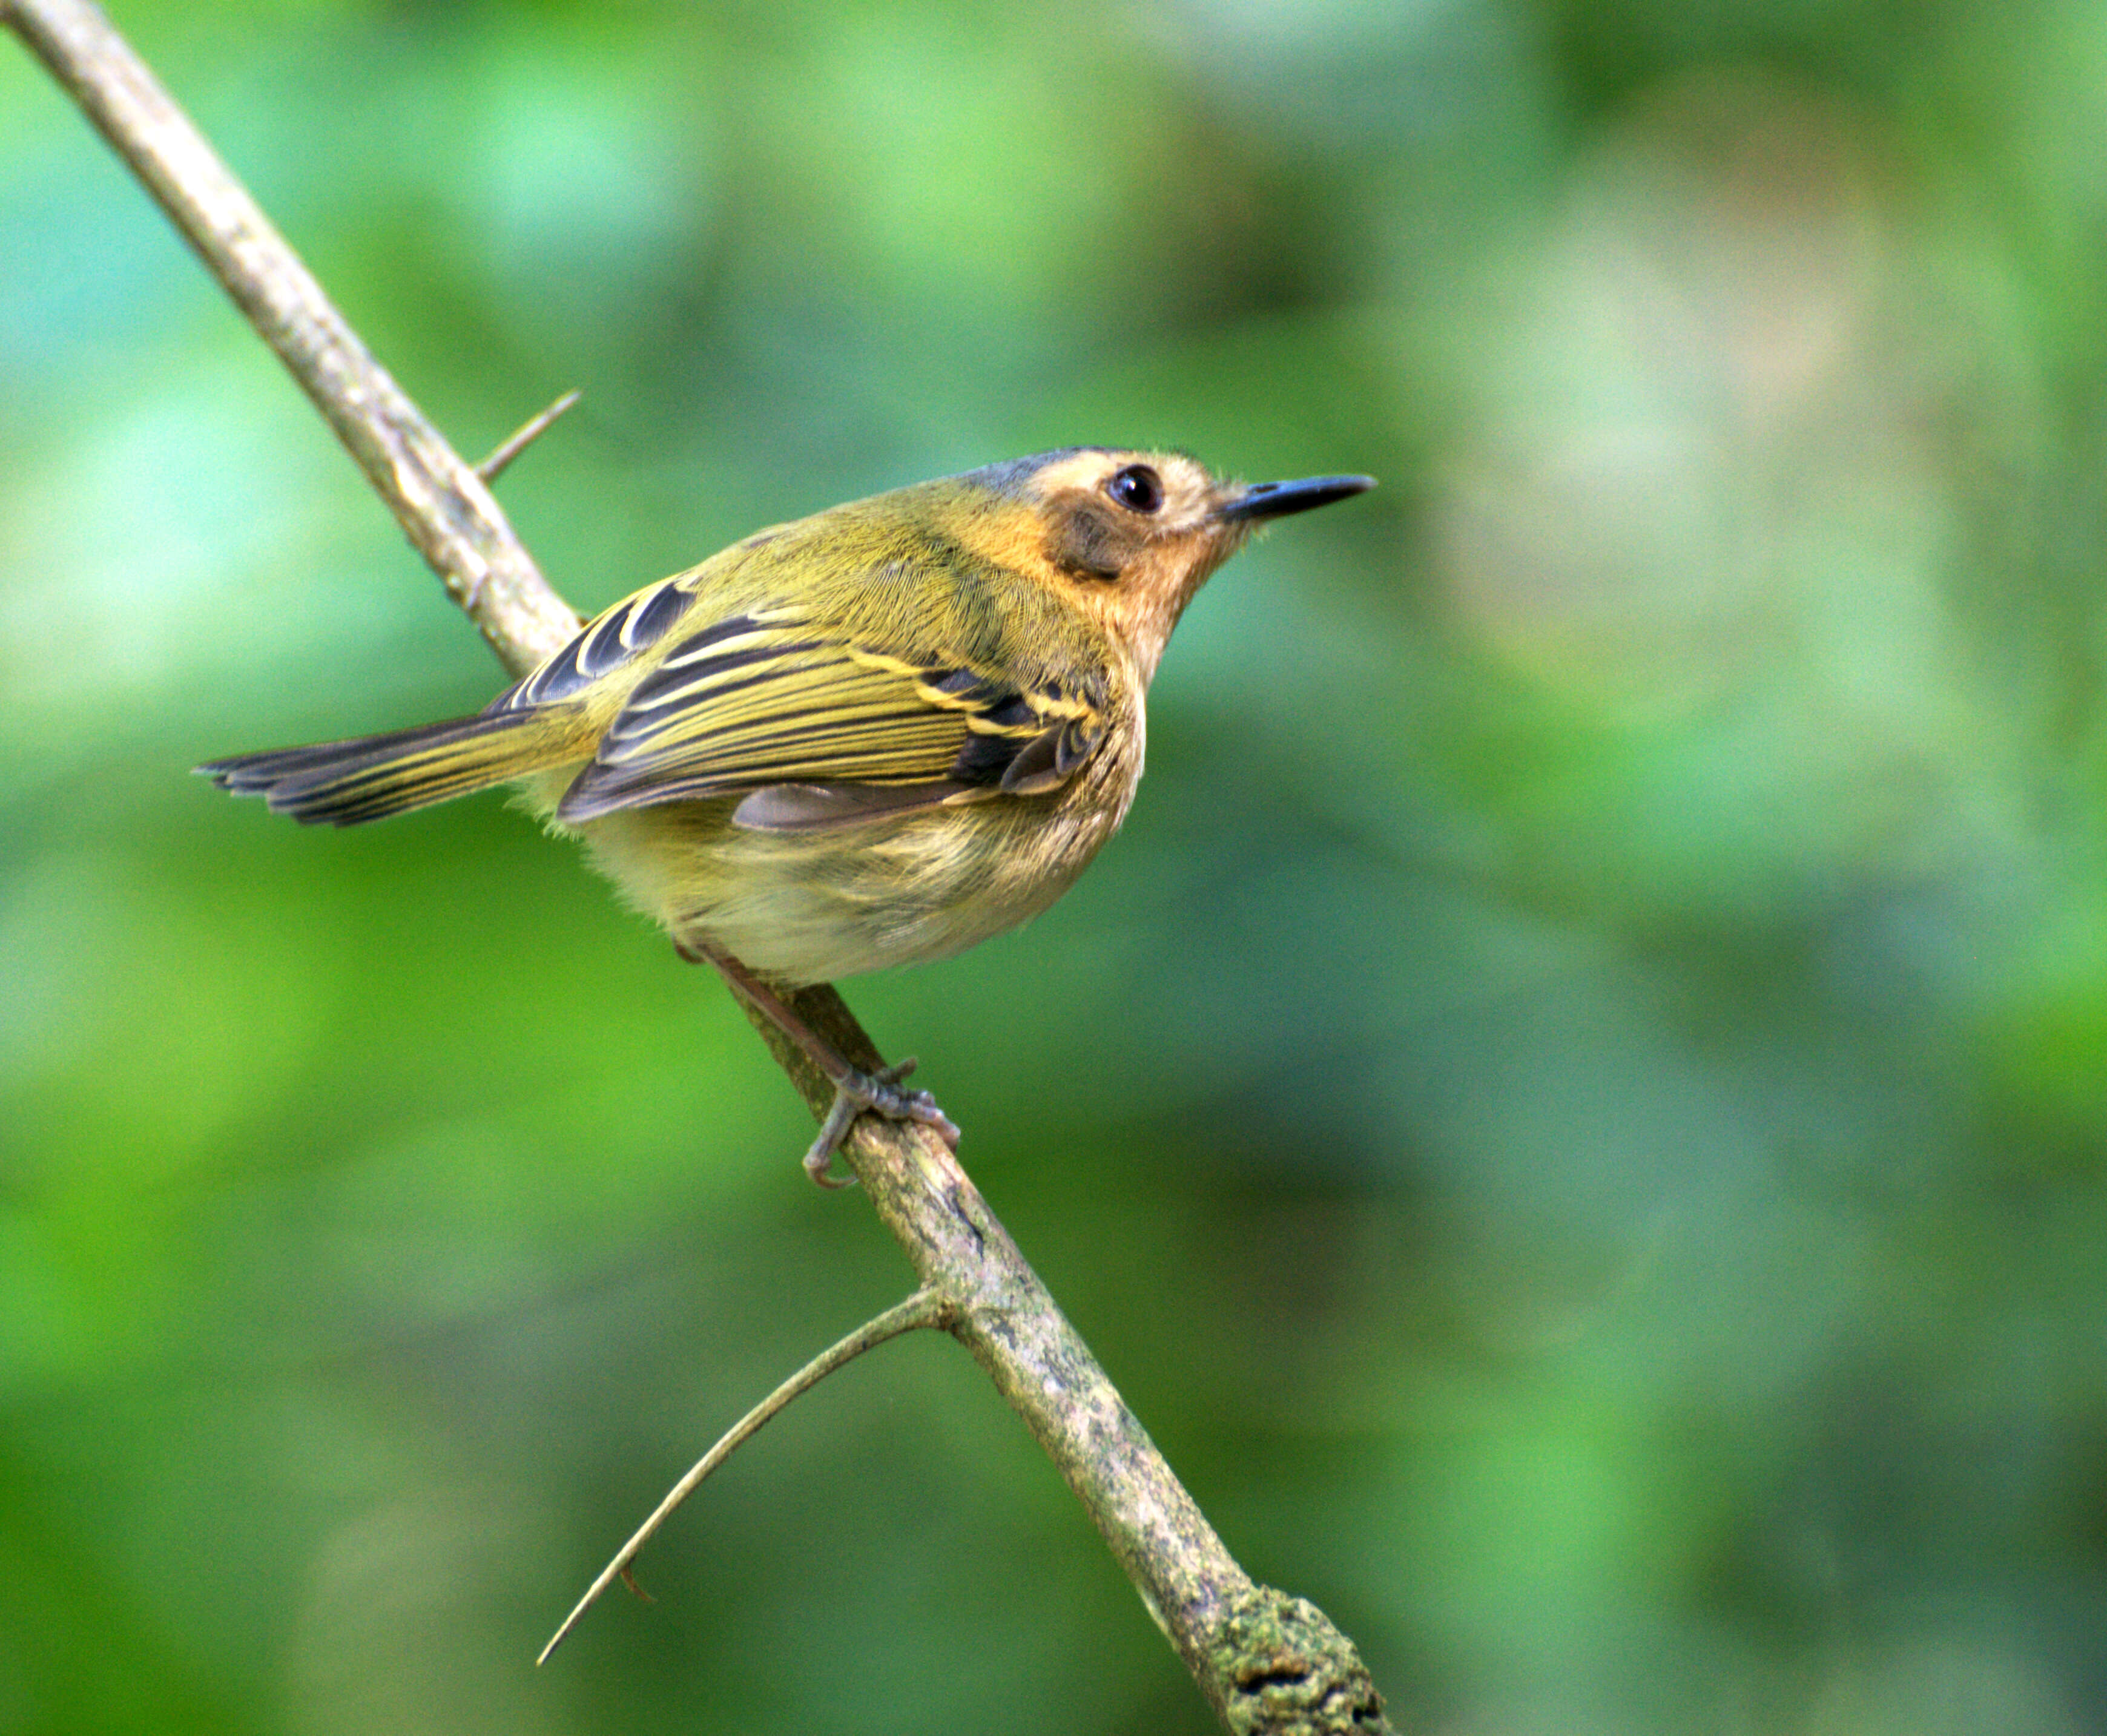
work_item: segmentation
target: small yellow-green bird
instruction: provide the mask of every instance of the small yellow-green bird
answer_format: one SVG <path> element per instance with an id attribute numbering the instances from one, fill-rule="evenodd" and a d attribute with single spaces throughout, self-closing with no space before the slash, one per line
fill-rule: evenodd
<path id="1" fill-rule="evenodd" d="M 685 957 L 710 961 L 811 1055 L 837 1086 L 835 1106 L 805 1163 L 816 1181 L 860 1110 L 956 1132 L 928 1093 L 900 1088 L 909 1062 L 874 1075 L 857 1070 L 796 1016 L 777 991 L 950 954 L 1037 915 L 1064 891 L 1125 819 L 1143 765 L 1145 693 L 1175 624 L 1200 585 L 1264 521 L 1340 500 L 1373 486 L 1365 476 L 1332 476 L 1248 486 L 1220 481 L 1184 454 L 1084 447 L 1059 450 L 899 489 L 765 530 L 617 603 L 478 715 L 348 741 L 240 756 L 198 768 L 221 787 L 305 822 L 353 825 L 510 782 L 551 830 L 576 834 L 630 904 L 663 926 Z"/>

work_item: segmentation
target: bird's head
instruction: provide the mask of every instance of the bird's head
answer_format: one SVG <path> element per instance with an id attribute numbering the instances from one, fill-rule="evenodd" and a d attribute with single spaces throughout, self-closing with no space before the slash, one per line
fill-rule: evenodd
<path id="1" fill-rule="evenodd" d="M 1373 487 L 1372 478 L 1350 474 L 1250 485 L 1218 479 L 1197 461 L 1181 452 L 1086 447 L 1067 449 L 988 467 L 954 479 L 962 490 L 962 535 L 983 555 L 1065 593 L 1126 644 L 1148 680 L 1184 608 L 1205 581 L 1265 521 L 1346 499 Z"/>

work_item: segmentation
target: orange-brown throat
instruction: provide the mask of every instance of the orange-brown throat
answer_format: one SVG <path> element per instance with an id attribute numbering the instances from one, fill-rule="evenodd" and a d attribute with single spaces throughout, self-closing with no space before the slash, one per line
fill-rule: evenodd
<path id="1" fill-rule="evenodd" d="M 1069 578 L 1065 587 L 1071 596 L 1130 652 L 1144 685 L 1152 680 L 1168 639 L 1188 604 L 1208 578 L 1242 545 L 1247 533 L 1245 526 L 1225 525 L 1148 547 L 1124 567 L 1117 579 L 1101 583 Z"/>
<path id="2" fill-rule="evenodd" d="M 995 510 L 975 514 L 968 536 L 977 552 L 1068 599 L 1128 653 L 1144 686 L 1152 676 L 1182 612 L 1202 584 L 1247 539 L 1251 525 L 1222 517 L 1220 508 L 1238 491 L 1218 482 L 1197 463 L 1181 454 L 1086 449 L 1054 455 L 1031 474 L 1026 486 Z M 1139 470 L 1150 491 L 1141 511 L 1121 498 L 1121 482 Z"/>

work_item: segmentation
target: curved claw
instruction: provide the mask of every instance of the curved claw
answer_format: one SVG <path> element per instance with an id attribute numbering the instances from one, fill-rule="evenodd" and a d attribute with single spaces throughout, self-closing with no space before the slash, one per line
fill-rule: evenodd
<path id="1" fill-rule="evenodd" d="M 907 1119 L 929 1127 L 937 1133 L 950 1151 L 956 1152 L 960 1137 L 960 1129 L 943 1111 L 929 1092 L 923 1090 L 911 1094 L 906 1113 L 898 1119 Z"/>
<path id="2" fill-rule="evenodd" d="M 892 1119 L 912 1122 L 931 1127 L 944 1139 L 948 1147 L 955 1152 L 960 1135 L 959 1129 L 940 1108 L 932 1093 L 924 1089 L 909 1092 L 893 1090 L 887 1103 L 873 1102 L 869 1106 Z M 910 1056 L 877 1077 L 892 1083 L 906 1076 L 919 1065 L 916 1058 Z"/>
<path id="3" fill-rule="evenodd" d="M 815 1185 L 829 1189 L 845 1188 L 856 1185 L 853 1175 L 837 1178 L 830 1173 L 833 1158 L 863 1106 L 843 1088 L 838 1087 L 834 1100 L 802 1162 L 806 1173 Z"/>
<path id="4" fill-rule="evenodd" d="M 911 1056 L 872 1074 L 855 1074 L 851 1079 L 838 1083 L 833 1104 L 802 1163 L 806 1173 L 817 1185 L 830 1189 L 855 1186 L 854 1177 L 836 1178 L 831 1172 L 832 1161 L 857 1115 L 867 1110 L 891 1120 L 912 1122 L 931 1127 L 955 1151 L 960 1133 L 927 1090 L 907 1092 L 898 1089 L 898 1082 L 910 1074 L 919 1063 Z"/>

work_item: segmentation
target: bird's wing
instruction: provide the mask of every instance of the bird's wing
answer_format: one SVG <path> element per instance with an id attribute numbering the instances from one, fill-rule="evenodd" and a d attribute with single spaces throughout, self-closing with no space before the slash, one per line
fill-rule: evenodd
<path id="1" fill-rule="evenodd" d="M 587 689 L 639 657 L 668 633 L 694 602 L 693 590 L 680 574 L 647 587 L 620 601 L 587 623 L 568 644 L 486 707 L 485 715 L 519 711 L 582 696 Z"/>
<path id="2" fill-rule="evenodd" d="M 757 610 L 718 621 L 679 640 L 633 689 L 557 810 L 559 820 L 574 824 L 621 809 L 750 792 L 734 819 L 755 829 L 809 830 L 942 802 L 1042 793 L 1062 784 L 1103 738 L 1103 698 L 1094 683 L 1024 684 L 1002 681 L 943 655 L 907 656 L 872 649 L 790 610 Z M 591 661 L 587 633 L 573 659 L 582 674 Z"/>

